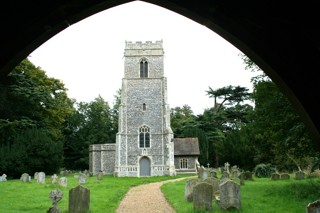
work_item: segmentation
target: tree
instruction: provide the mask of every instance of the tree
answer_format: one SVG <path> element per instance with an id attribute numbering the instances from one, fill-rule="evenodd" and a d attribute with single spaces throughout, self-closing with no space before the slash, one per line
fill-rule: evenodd
<path id="1" fill-rule="evenodd" d="M 49 78 L 41 68 L 35 66 L 27 59 L 25 59 L 9 73 L 6 79 L 2 79 L 0 83 L 1 90 L 0 97 L 1 102 L 0 107 L 0 136 L 2 140 L 0 142 L 1 149 L 9 151 L 5 156 L 4 161 L 8 163 L 7 159 L 14 155 L 16 159 L 24 159 L 27 161 L 21 164 L 21 161 L 11 161 L 10 171 L 2 170 L 8 167 L 2 163 L 0 172 L 6 173 L 10 175 L 17 175 L 20 171 L 25 170 L 32 173 L 36 169 L 51 172 L 58 170 L 62 162 L 62 146 L 59 145 L 64 139 L 61 128 L 66 116 L 72 111 L 70 104 L 71 100 L 67 96 L 67 90 L 59 80 L 53 78 Z M 50 148 L 46 147 L 46 154 L 50 156 L 54 155 L 59 157 L 58 162 L 54 162 L 49 166 L 46 162 L 39 167 L 33 164 L 38 157 L 34 150 L 40 143 L 44 148 L 47 144 L 51 144 Z M 27 160 L 24 156 L 28 156 Z"/>

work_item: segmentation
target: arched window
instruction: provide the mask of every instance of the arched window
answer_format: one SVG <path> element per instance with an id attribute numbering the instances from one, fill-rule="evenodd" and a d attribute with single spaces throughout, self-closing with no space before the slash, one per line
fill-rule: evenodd
<path id="1" fill-rule="evenodd" d="M 141 126 L 143 127 L 140 127 L 139 132 L 139 147 L 142 148 L 146 148 L 150 147 L 150 131 L 149 127 L 145 126 Z"/>
<path id="2" fill-rule="evenodd" d="M 140 78 L 147 78 L 148 76 L 148 63 L 144 58 L 140 63 Z"/>
<path id="3" fill-rule="evenodd" d="M 187 169 L 188 167 L 188 160 L 186 158 L 182 158 L 181 160 L 180 158 L 180 169 Z"/>

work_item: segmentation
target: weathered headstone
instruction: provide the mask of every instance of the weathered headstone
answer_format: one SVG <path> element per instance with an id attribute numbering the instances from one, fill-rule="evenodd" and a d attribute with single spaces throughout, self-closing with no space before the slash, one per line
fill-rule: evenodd
<path id="1" fill-rule="evenodd" d="M 247 171 L 242 173 L 244 181 L 245 180 L 254 180 L 253 177 L 253 172 Z"/>
<path id="2" fill-rule="evenodd" d="M 5 178 L 8 176 L 6 174 L 2 174 L 4 175 L 0 176 L 0 182 L 4 182 L 8 180 Z"/>
<path id="3" fill-rule="evenodd" d="M 203 181 L 205 182 L 211 185 L 212 185 L 213 189 L 213 194 L 215 194 L 215 192 L 219 190 L 219 188 L 220 180 L 216 178 L 212 177 L 210 177 L 205 180 Z"/>
<path id="4" fill-rule="evenodd" d="M 193 206 L 194 210 L 206 210 L 210 211 L 212 210 L 213 188 L 210 184 L 206 183 L 202 182 L 204 183 L 199 183 L 194 186 L 193 189 Z"/>
<path id="5" fill-rule="evenodd" d="M 241 209 L 241 199 L 240 186 L 232 180 L 228 180 L 220 184 L 219 189 L 220 187 L 220 199 L 219 204 L 220 208 L 226 210 L 234 208 L 239 209 L 237 210 Z"/>
<path id="6" fill-rule="evenodd" d="M 30 180 L 29 174 L 27 173 L 23 173 L 20 178 L 21 181 L 24 182 L 29 182 Z"/>
<path id="7" fill-rule="evenodd" d="M 87 177 L 84 173 L 80 173 L 79 176 L 78 183 L 81 184 L 85 184 L 87 181 Z"/>
<path id="8" fill-rule="evenodd" d="M 284 173 L 280 175 L 280 179 L 283 180 L 289 180 L 290 179 L 290 175 L 288 173 Z"/>
<path id="9" fill-rule="evenodd" d="M 220 181 L 223 182 L 224 182 L 230 179 L 229 177 L 229 173 L 226 171 L 224 171 L 221 175 Z"/>
<path id="10" fill-rule="evenodd" d="M 320 213 L 320 200 L 317 200 L 313 202 L 308 204 L 306 208 L 306 213 Z"/>
<path id="11" fill-rule="evenodd" d="M 217 172 L 213 170 L 211 170 L 210 173 L 210 177 L 218 178 L 217 177 Z"/>
<path id="12" fill-rule="evenodd" d="M 38 178 L 38 172 L 35 172 L 34 175 L 34 179 L 37 180 Z"/>
<path id="13" fill-rule="evenodd" d="M 61 212 L 57 205 L 60 200 L 62 199 L 63 195 L 63 194 L 59 189 L 55 189 L 53 190 L 49 193 L 49 197 L 52 201 L 53 207 L 49 208 L 48 213 L 59 213 Z"/>
<path id="14" fill-rule="evenodd" d="M 296 172 L 295 177 L 295 179 L 300 180 L 304 179 L 305 177 L 305 173 L 301 171 L 297 171 L 299 172 Z"/>
<path id="15" fill-rule="evenodd" d="M 102 171 L 99 171 L 97 175 L 97 180 L 102 180 L 104 175 Z"/>
<path id="16" fill-rule="evenodd" d="M 45 183 L 45 177 L 46 177 L 44 172 L 39 172 L 38 175 L 37 182 L 43 184 Z"/>
<path id="17" fill-rule="evenodd" d="M 280 174 L 276 173 L 272 173 L 271 176 L 271 180 L 279 180 L 280 178 Z"/>
<path id="18" fill-rule="evenodd" d="M 208 178 L 208 171 L 209 170 L 205 169 L 203 166 L 199 168 L 199 179 L 202 180 L 206 180 L 204 179 Z"/>
<path id="19" fill-rule="evenodd" d="M 58 181 L 58 177 L 55 173 L 52 177 L 51 175 L 51 180 L 52 184 L 56 184 Z"/>
<path id="20" fill-rule="evenodd" d="M 199 181 L 195 179 L 191 179 L 186 181 L 185 190 L 184 196 L 185 200 L 191 202 L 193 199 L 193 188 L 198 182 Z"/>
<path id="21" fill-rule="evenodd" d="M 61 185 L 63 187 L 67 187 L 67 178 L 65 177 L 61 177 L 59 180 L 59 185 Z"/>
<path id="22" fill-rule="evenodd" d="M 224 167 L 226 172 L 229 173 L 230 173 L 230 169 L 229 171 L 230 164 L 227 162 L 223 165 L 226 167 Z"/>
<path id="23" fill-rule="evenodd" d="M 90 190 L 80 185 L 77 186 L 77 187 L 70 189 L 69 194 L 69 213 L 81 213 L 89 211 L 90 205 Z"/>

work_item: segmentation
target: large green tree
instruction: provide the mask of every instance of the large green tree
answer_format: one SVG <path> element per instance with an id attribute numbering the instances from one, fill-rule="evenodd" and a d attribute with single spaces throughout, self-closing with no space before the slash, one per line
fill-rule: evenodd
<path id="1" fill-rule="evenodd" d="M 63 159 L 62 152 L 62 142 L 64 139 L 61 128 L 66 116 L 72 111 L 72 102 L 67 95 L 67 90 L 62 82 L 54 78 L 48 77 L 45 72 L 39 67 L 34 66 L 28 59 L 24 59 L 6 78 L 1 79 L 0 85 L 1 89 L 0 96 L 0 146 L 2 156 L 0 156 L 1 162 L 0 169 L 0 173 L 5 173 L 12 176 L 20 176 L 22 171 L 32 173 L 40 170 L 50 172 L 56 171 L 61 165 Z M 43 159 L 46 156 L 57 156 L 50 161 Z M 9 161 L 14 156 L 18 160 Z"/>

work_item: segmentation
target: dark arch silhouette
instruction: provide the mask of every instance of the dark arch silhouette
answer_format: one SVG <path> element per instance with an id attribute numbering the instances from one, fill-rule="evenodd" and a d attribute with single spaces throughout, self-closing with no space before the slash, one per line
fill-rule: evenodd
<path id="1" fill-rule="evenodd" d="M 178 13 L 206 26 L 227 40 L 251 58 L 283 91 L 296 107 L 308 128 L 314 137 L 320 150 L 320 83 L 318 75 L 320 68 L 320 14 L 318 10 L 317 1 L 293 1 L 284 4 L 280 1 L 232 1 L 210 0 L 199 1 L 195 0 L 186 1 L 176 0 L 146 0 L 145 2 L 153 3 Z M 70 0 L 40 1 L 33 1 L 5 0 L 0 9 L 1 37 L 0 42 L 0 77 L 4 78 L 12 69 L 17 64 L 39 46 L 56 34 L 73 24 L 89 16 L 106 9 L 132 1 L 124 0 L 84 0 L 74 1 Z"/>

